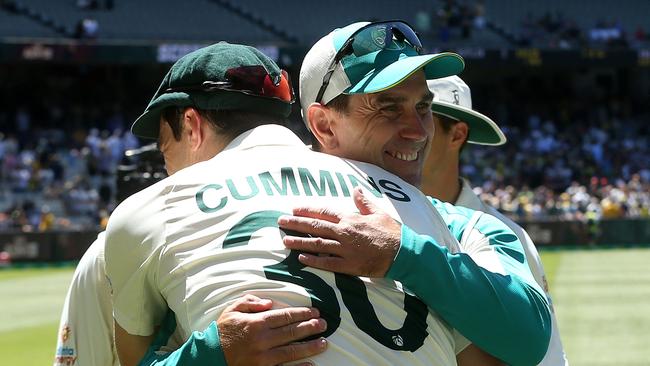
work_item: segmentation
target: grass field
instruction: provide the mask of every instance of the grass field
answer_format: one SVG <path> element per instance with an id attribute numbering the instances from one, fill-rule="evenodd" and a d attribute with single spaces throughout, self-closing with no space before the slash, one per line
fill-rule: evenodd
<path id="1" fill-rule="evenodd" d="M 541 253 L 549 280 L 565 349 L 573 366 L 625 366 L 650 366 L 650 258 L 650 249 L 608 249 L 604 250 L 585 250 L 545 251 Z M 59 315 L 68 283 L 72 274 L 72 268 L 58 269 L 32 269 L 0 270 L 0 350 L 2 357 L 0 364 L 17 366 L 50 365 L 54 352 Z"/>
<path id="2" fill-rule="evenodd" d="M 58 321 L 69 282 L 72 276 L 73 268 L 26 269 L 6 270 L 0 271 L 0 353 L 2 357 L 0 364 L 22 366 L 51 365 L 55 350 Z"/>

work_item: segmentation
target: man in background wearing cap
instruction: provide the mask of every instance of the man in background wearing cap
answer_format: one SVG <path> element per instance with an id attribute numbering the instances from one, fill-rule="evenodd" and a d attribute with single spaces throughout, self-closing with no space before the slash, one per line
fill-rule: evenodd
<path id="1" fill-rule="evenodd" d="M 404 225 L 389 225 L 380 211 L 367 205 L 365 196 L 354 195 L 360 214 L 348 214 L 322 206 L 296 208 L 293 217 L 281 217 L 280 226 L 321 238 L 287 236 L 283 239 L 287 248 L 330 256 L 303 254 L 299 257 L 301 263 L 317 268 L 361 276 L 387 277 L 401 282 L 451 325 L 482 349 L 511 364 L 534 364 L 543 358 L 548 344 L 551 322 L 546 298 L 527 267 L 521 243 L 506 225 L 490 215 L 474 215 L 473 211 L 432 200 L 457 239 L 470 238 L 463 241 L 465 254 L 450 254 L 433 240 Z M 327 153 L 372 163 L 398 175 L 413 185 L 420 186 L 423 165 L 429 150 L 433 131 L 433 121 L 430 108 L 432 97 L 425 80 L 439 77 L 427 69 L 427 62 L 415 56 L 398 61 L 401 52 L 418 52 L 392 50 L 371 45 L 373 40 L 382 40 L 386 32 L 365 23 L 358 23 L 335 31 L 315 44 L 302 62 L 300 92 L 303 117 L 314 136 L 314 149 Z M 404 38 L 403 29 L 395 27 L 392 31 Z M 411 45 L 417 42 L 405 37 Z"/>
<path id="2" fill-rule="evenodd" d="M 549 366 L 568 365 L 562 344 L 542 263 L 534 243 L 523 228 L 497 210 L 485 204 L 473 191 L 467 180 L 460 178 L 459 172 L 460 154 L 466 142 L 474 144 L 498 146 L 507 142 L 504 134 L 495 122 L 483 114 L 472 109 L 472 102 L 470 89 L 462 79 L 456 76 L 427 81 L 429 86 L 434 95 L 432 107 L 436 132 L 432 142 L 431 152 L 425 164 L 422 188 L 423 192 L 444 201 L 452 202 L 456 205 L 470 208 L 480 212 L 486 212 L 498 218 L 511 228 L 522 243 L 528 264 L 537 283 L 544 289 L 551 309 L 552 323 L 551 340 L 546 355 L 539 365 Z"/>
<path id="3" fill-rule="evenodd" d="M 169 72 L 143 115 L 134 123 L 133 132 L 142 137 L 158 138 L 170 177 L 130 197 L 113 212 L 106 234 L 106 263 L 113 290 L 116 344 L 123 366 L 136 365 L 152 341 L 156 326 L 164 323 L 168 306 L 177 325 L 161 328 L 154 345 L 176 328 L 185 339 L 193 330 L 206 329 L 202 335 L 193 335 L 195 343 L 183 350 L 197 355 L 192 361 L 205 364 L 220 361 L 199 356 L 220 341 L 213 319 L 243 293 L 268 296 L 279 306 L 318 306 L 322 319 L 306 322 L 305 327 L 287 328 L 286 335 L 309 334 L 311 329 L 326 330 L 328 352 L 312 357 L 316 364 L 455 365 L 455 356 L 464 345 L 455 340 L 451 329 L 418 299 L 405 293 L 395 281 L 364 279 L 302 268 L 296 251 L 287 252 L 276 224 L 279 216 L 308 200 L 346 212 L 356 208 L 349 197 L 360 185 L 373 194 L 375 204 L 456 253 L 459 247 L 437 212 L 417 189 L 380 168 L 310 151 L 286 128 L 274 125 L 288 115 L 291 99 L 286 78 L 272 62 L 252 48 L 221 43 L 195 52 L 180 59 Z M 462 71 L 462 62 L 457 55 L 442 55 L 420 61 L 424 64 L 441 59 L 439 78 Z M 308 342 L 321 351 L 326 344 L 323 338 Z M 315 310 L 304 307 L 304 320 L 313 319 Z M 242 341 L 221 339 L 222 343 Z"/>
<path id="4" fill-rule="evenodd" d="M 119 361 L 113 345 L 113 323 L 110 288 L 106 275 L 104 259 L 105 232 L 103 230 L 84 253 L 75 270 L 64 303 L 57 338 L 54 366 L 88 365 L 103 366 L 119 366 Z M 125 151 L 125 158 L 129 158 L 130 164 L 118 166 L 116 198 L 118 203 L 134 193 L 161 179 L 162 172 L 158 168 L 159 154 L 152 153 L 156 146 L 146 146 L 140 149 Z M 146 178 L 142 177 L 145 172 L 149 173 Z"/>
<path id="5" fill-rule="evenodd" d="M 113 334 L 113 312 L 111 300 L 111 291 L 106 272 L 104 253 L 105 249 L 105 232 L 101 232 L 82 257 L 74 273 L 65 301 L 61 317 L 53 366 L 91 365 L 100 366 L 112 366 L 120 364 L 114 345 Z M 243 322 L 252 329 L 253 336 L 263 337 L 266 341 L 263 349 L 259 350 L 263 357 L 270 354 L 275 355 L 278 362 L 292 361 L 323 351 L 308 343 L 286 345 L 289 343 L 301 340 L 307 335 L 313 335 L 322 331 L 317 328 L 310 329 L 308 323 L 303 321 L 305 310 L 300 308 L 288 308 L 269 311 L 264 314 L 265 319 L 276 324 L 277 328 L 267 327 L 260 323 L 260 316 L 239 312 L 244 311 L 248 312 L 270 310 L 272 305 L 270 301 L 257 298 L 251 295 L 236 301 L 222 313 L 225 319 L 220 331 L 226 339 L 241 335 L 243 329 L 238 325 Z M 117 201 L 121 202 L 128 197 L 162 178 L 163 162 L 157 147 L 153 144 L 137 150 L 128 151 L 124 154 L 134 160 L 132 165 L 121 166 L 118 170 Z M 178 360 L 196 359 L 189 349 L 202 343 L 196 340 L 182 344 L 186 340 L 175 335 L 168 337 L 161 337 L 152 345 L 150 363 L 162 364 L 173 364 L 173 358 L 156 357 L 163 351 L 180 348 L 178 352 L 184 352 L 187 358 Z M 175 319 L 169 313 L 162 327 L 171 332 L 175 331 Z M 285 330 L 279 326 L 301 327 L 302 331 L 288 337 Z M 221 348 L 212 359 L 222 360 Z M 255 351 L 249 347 L 247 355 L 256 355 Z"/>

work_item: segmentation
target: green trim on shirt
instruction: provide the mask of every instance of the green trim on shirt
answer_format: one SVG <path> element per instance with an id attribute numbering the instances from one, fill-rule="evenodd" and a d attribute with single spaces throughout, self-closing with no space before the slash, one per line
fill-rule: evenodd
<path id="1" fill-rule="evenodd" d="M 227 366 L 226 360 L 221 348 L 219 334 L 216 322 L 212 321 L 208 327 L 202 332 L 194 331 L 189 338 L 180 348 L 168 353 L 157 352 L 161 347 L 165 346 L 176 328 L 175 314 L 169 310 L 160 329 L 150 347 L 138 366 L 160 366 L 185 365 L 189 366 L 198 365 Z"/>

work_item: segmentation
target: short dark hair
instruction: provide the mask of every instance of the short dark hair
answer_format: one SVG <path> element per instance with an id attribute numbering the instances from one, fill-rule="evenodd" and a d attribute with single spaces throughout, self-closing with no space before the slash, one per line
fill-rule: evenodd
<path id="1" fill-rule="evenodd" d="M 440 120 L 440 124 L 443 130 L 446 134 L 450 132 L 452 126 L 462 121 L 457 120 L 440 114 L 434 113 L 435 116 Z M 460 149 L 459 153 L 463 153 L 462 152 L 466 144 L 469 137 L 469 132 L 468 134 Z"/>
<path id="2" fill-rule="evenodd" d="M 287 122 L 286 118 L 254 112 L 250 112 L 237 110 L 207 110 L 195 108 L 202 117 L 209 121 L 210 125 L 220 134 L 226 135 L 233 138 L 246 131 L 259 126 L 269 124 L 275 124 L 283 126 L 287 126 Z M 184 112 L 187 107 L 178 107 L 174 106 L 165 108 L 162 113 L 162 117 L 169 125 L 176 141 L 180 141 L 183 128 L 182 117 Z"/>
<path id="3" fill-rule="evenodd" d="M 350 95 L 341 94 L 336 97 L 327 103 L 325 106 L 334 110 L 340 113 L 347 114 L 350 101 Z M 321 146 L 320 143 L 313 132 L 312 132 L 311 136 L 312 150 L 316 151 L 320 151 Z"/>
<path id="4" fill-rule="evenodd" d="M 451 127 L 460 121 L 451 118 L 443 115 L 437 114 L 436 115 L 437 117 L 440 121 L 442 128 L 445 132 L 445 133 L 449 133 L 451 129 Z"/>

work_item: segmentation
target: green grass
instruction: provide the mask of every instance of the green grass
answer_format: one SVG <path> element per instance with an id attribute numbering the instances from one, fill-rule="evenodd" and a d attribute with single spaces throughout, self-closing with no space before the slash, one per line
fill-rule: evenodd
<path id="1" fill-rule="evenodd" d="M 0 352 L 2 356 L 1 365 L 31 366 L 36 365 L 51 365 L 54 357 L 59 318 L 67 288 L 73 272 L 72 268 L 35 268 L 31 269 L 0 270 L 0 292 L 1 296 L 0 307 Z"/>
<path id="2" fill-rule="evenodd" d="M 561 335 L 565 350 L 572 366 L 624 365 L 633 366 L 650 365 L 650 249 L 609 249 L 605 250 L 577 250 L 542 252 L 542 257 L 549 280 L 551 293 L 553 297 Z"/>
<path id="3" fill-rule="evenodd" d="M 608 249 L 604 250 L 566 250 L 541 252 L 555 306 L 563 342 L 572 366 L 597 366 L 602 365 L 633 366 L 650 365 L 650 249 Z M 50 269 L 22 269 L 0 270 L 0 350 L 2 357 L 0 364 L 16 366 L 51 365 L 54 353 L 58 321 L 64 298 L 72 273 L 72 268 L 58 268 Z"/>
<path id="4" fill-rule="evenodd" d="M 542 259 L 544 268 L 549 286 L 552 290 L 555 279 L 555 275 L 560 264 L 563 252 L 557 251 L 541 251 L 540 255 Z"/>
<path id="5" fill-rule="evenodd" d="M 39 326 L 26 327 L 10 331 L 0 332 L 0 348 L 3 350 L 2 365 L 52 365 L 55 350 L 58 321 L 54 323 L 50 323 Z"/>

